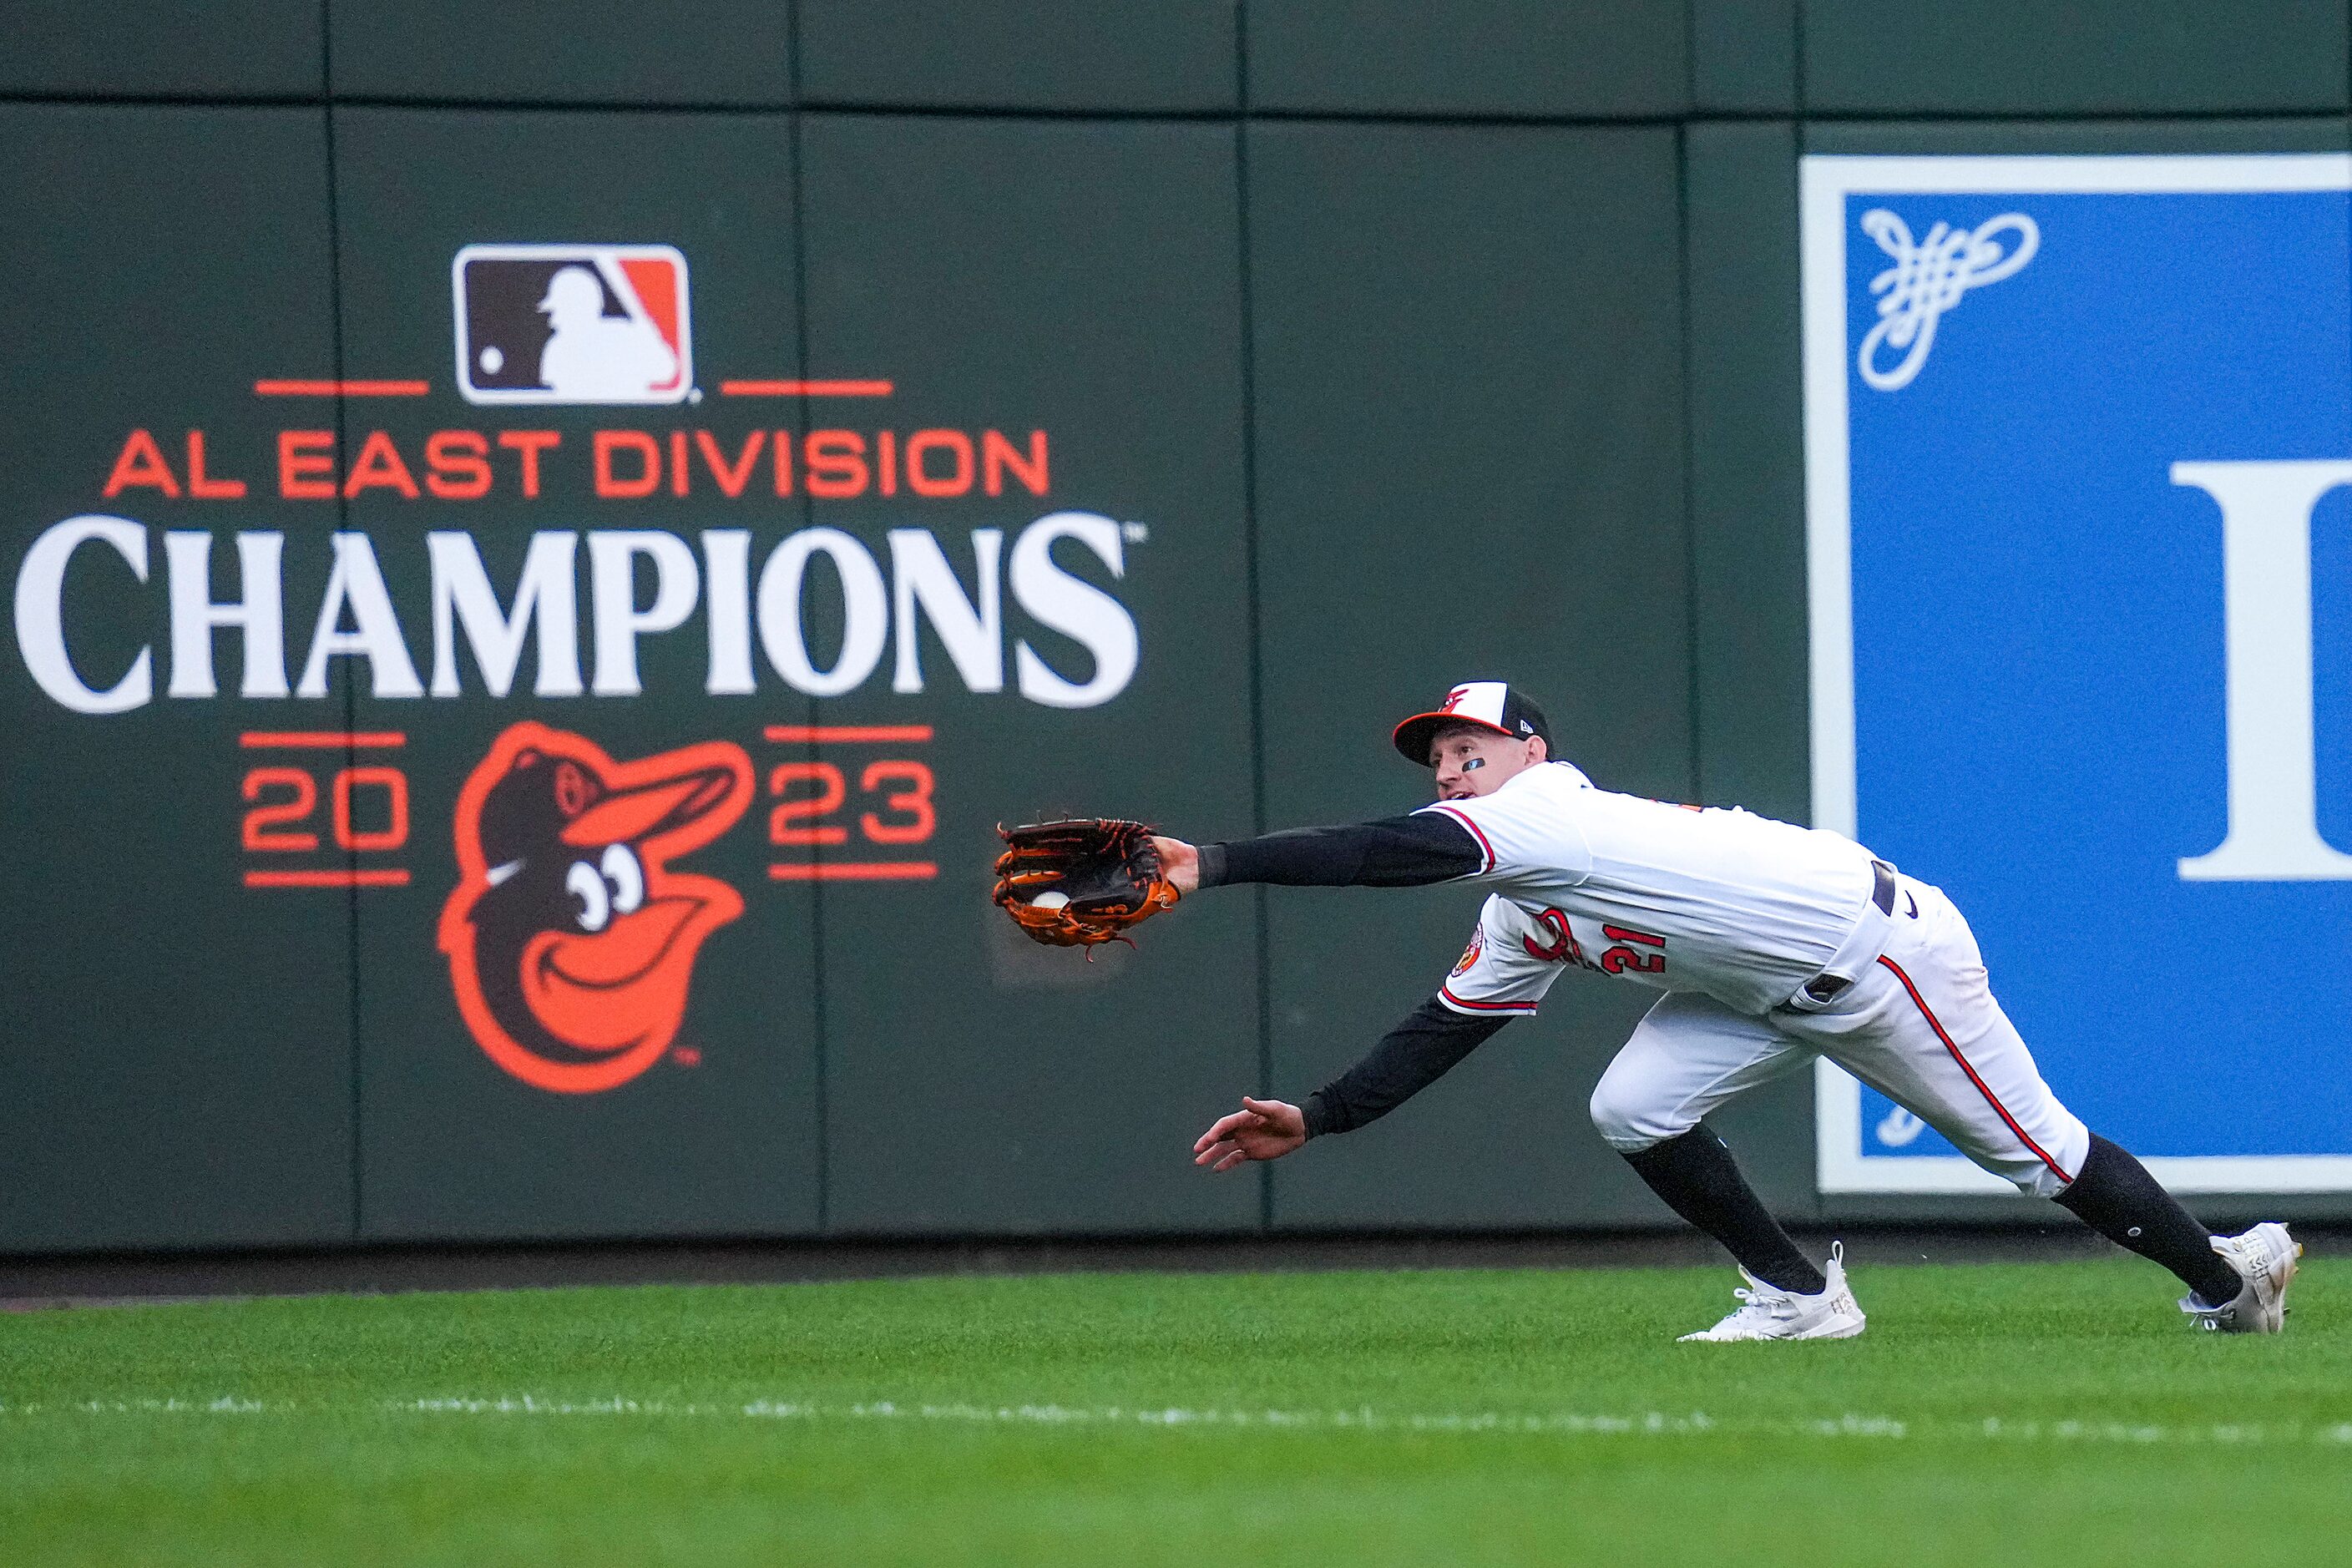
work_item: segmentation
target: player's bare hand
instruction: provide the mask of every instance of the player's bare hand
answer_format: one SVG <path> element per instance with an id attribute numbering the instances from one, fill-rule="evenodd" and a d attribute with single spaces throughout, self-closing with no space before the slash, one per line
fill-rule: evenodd
<path id="1" fill-rule="evenodd" d="M 1170 882 L 1180 894 L 1195 892 L 1199 886 L 1199 852 L 1195 847 L 1178 839 L 1154 836 L 1150 841 L 1160 857 L 1162 868 Z"/>
<path id="2" fill-rule="evenodd" d="M 1248 1162 L 1276 1159 L 1296 1150 L 1307 1141 L 1303 1111 L 1297 1106 L 1276 1100 L 1263 1100 L 1244 1096 L 1243 1110 L 1220 1119 L 1195 1143 L 1195 1163 L 1223 1172 Z"/>

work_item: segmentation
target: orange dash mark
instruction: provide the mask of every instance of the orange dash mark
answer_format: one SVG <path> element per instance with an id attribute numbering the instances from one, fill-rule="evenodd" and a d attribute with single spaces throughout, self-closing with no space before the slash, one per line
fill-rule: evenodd
<path id="1" fill-rule="evenodd" d="M 926 725 L 888 726 L 833 726 L 771 725 L 763 730 L 764 740 L 772 742 L 929 742 L 934 738 L 932 727 Z"/>
<path id="2" fill-rule="evenodd" d="M 768 868 L 771 879 L 781 881 L 838 880 L 907 880 L 931 879 L 937 877 L 937 865 L 930 862 L 793 862 L 772 864 Z"/>
<path id="3" fill-rule="evenodd" d="M 429 383 L 420 380 L 351 379 L 262 379 L 253 384 L 257 396 L 424 396 L 429 393 Z"/>
<path id="4" fill-rule="evenodd" d="M 402 747 L 406 742 L 404 731 L 250 731 L 240 733 L 239 743 L 243 749 L 324 749 Z"/>
<path id="5" fill-rule="evenodd" d="M 404 868 L 363 869 L 272 870 L 249 870 L 243 874 L 244 885 L 249 888 L 341 888 L 407 886 L 410 881 L 410 872 Z"/>
<path id="6" fill-rule="evenodd" d="M 719 392 L 725 396 L 819 396 L 886 397 L 894 395 L 895 384 L 887 380 L 722 380 Z"/>

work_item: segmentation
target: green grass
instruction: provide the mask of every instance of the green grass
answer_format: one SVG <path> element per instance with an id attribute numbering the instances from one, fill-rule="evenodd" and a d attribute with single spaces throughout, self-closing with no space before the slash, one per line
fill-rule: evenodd
<path id="1" fill-rule="evenodd" d="M 1778 1560 L 1811 1564 L 2327 1563 L 2352 1561 L 2352 1262 L 2307 1262 L 2290 1332 L 2275 1340 L 2192 1335 L 2157 1269 L 2117 1262 L 1857 1270 L 1871 1331 L 1851 1343 L 1677 1346 L 1670 1337 L 1727 1309 L 1728 1269 L 965 1279 L 760 1288 L 646 1289 L 287 1300 L 0 1316 L 0 1563 L 1053 1563 L 1633 1564 Z"/>

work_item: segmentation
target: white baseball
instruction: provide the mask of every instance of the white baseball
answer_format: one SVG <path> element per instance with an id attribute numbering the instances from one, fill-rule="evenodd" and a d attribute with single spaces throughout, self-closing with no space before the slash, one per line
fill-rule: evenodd
<path id="1" fill-rule="evenodd" d="M 1033 907 L 1048 910 L 1062 909 L 1069 903 L 1068 895 L 1058 891 L 1049 890 L 1036 895 L 1031 901 Z"/>

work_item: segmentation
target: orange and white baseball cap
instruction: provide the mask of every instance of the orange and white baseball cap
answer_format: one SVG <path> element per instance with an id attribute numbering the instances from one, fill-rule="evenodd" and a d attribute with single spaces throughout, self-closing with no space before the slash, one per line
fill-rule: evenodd
<path id="1" fill-rule="evenodd" d="M 1549 725 L 1539 706 L 1506 681 L 1475 681 L 1454 686 L 1438 709 L 1411 716 L 1396 726 L 1392 738 L 1399 752 L 1416 763 L 1429 765 L 1431 739 L 1440 726 L 1450 723 L 1466 723 L 1486 728 L 1515 739 L 1543 738 L 1549 749 L 1553 742 Z"/>

